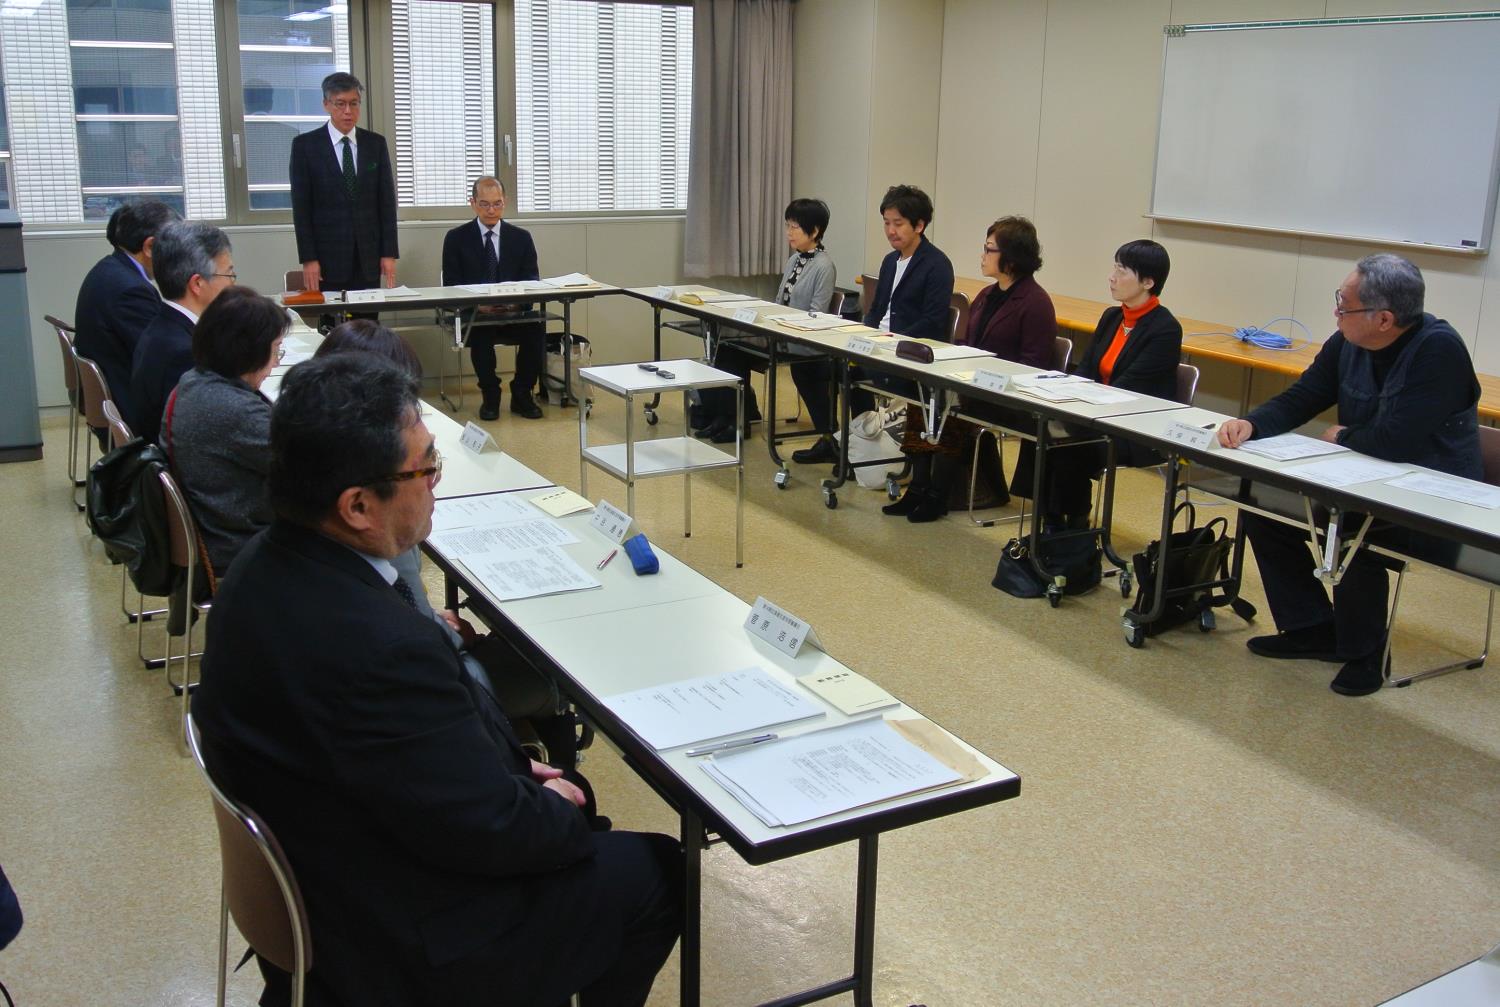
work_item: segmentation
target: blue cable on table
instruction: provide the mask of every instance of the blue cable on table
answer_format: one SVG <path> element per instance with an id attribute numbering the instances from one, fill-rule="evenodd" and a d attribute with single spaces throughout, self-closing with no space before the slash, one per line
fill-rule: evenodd
<path id="1" fill-rule="evenodd" d="M 1295 348 L 1295 342 L 1291 337 L 1278 334 L 1269 330 L 1269 326 L 1285 321 L 1302 329 L 1306 342 L 1311 342 L 1311 333 L 1304 324 L 1290 317 L 1280 317 L 1272 320 L 1259 327 L 1253 326 L 1242 327 L 1231 333 L 1223 333 L 1243 342 L 1266 350 L 1289 350 Z"/>

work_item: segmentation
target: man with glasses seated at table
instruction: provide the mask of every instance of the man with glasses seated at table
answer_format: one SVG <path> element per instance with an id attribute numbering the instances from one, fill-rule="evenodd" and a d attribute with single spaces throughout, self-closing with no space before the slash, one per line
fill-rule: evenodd
<path id="1" fill-rule="evenodd" d="M 124 415 L 133 432 L 151 442 L 157 442 L 167 401 L 183 374 L 193 367 L 193 335 L 200 316 L 222 292 L 237 281 L 230 240 L 222 229 L 203 223 L 177 222 L 164 227 L 154 245 L 155 277 L 164 299 L 155 318 L 142 333 L 133 354 L 130 387 L 130 413 Z"/>
<path id="2" fill-rule="evenodd" d="M 337 71 L 322 80 L 323 107 L 330 117 L 325 126 L 297 136 L 291 142 L 289 173 L 295 236 L 305 290 L 337 292 L 396 284 L 397 239 L 395 186 L 386 140 L 381 134 L 358 127 L 363 86 L 355 75 Z"/>
<path id="3" fill-rule="evenodd" d="M 444 285 L 478 284 L 539 279 L 538 261 L 531 233 L 502 220 L 507 204 L 503 184 L 493 176 L 482 176 L 472 184 L 470 201 L 477 218 L 449 231 L 444 240 L 442 261 Z M 531 420 L 544 415 L 531 393 L 545 365 L 545 322 L 538 320 L 516 320 L 532 312 L 532 304 L 480 306 L 468 335 L 471 358 L 482 396 L 480 420 L 497 420 L 501 395 L 494 348 L 497 343 L 516 346 L 516 371 L 511 386 L 510 412 Z"/>
<path id="4" fill-rule="evenodd" d="M 1337 423 L 1323 431 L 1322 438 L 1361 453 L 1394 462 L 1409 462 L 1465 478 L 1483 478 L 1476 414 L 1480 390 L 1468 349 L 1449 323 L 1423 311 L 1425 283 L 1416 265 L 1394 254 L 1375 254 L 1362 259 L 1334 293 L 1337 330 L 1323 345 L 1312 364 L 1292 386 L 1245 417 L 1223 423 L 1217 435 L 1221 445 L 1234 449 L 1248 440 L 1289 432 L 1337 406 Z M 1263 657 L 1322 660 L 1343 665 L 1329 687 L 1341 695 L 1360 696 L 1378 691 L 1384 683 L 1388 579 L 1386 567 L 1362 547 L 1352 558 L 1330 601 L 1315 573 L 1307 530 L 1246 512 L 1243 525 L 1255 553 L 1278 634 L 1248 639 L 1249 650 Z M 1419 548 L 1429 537 L 1376 523 L 1368 537 L 1405 553 Z"/>
<path id="5" fill-rule="evenodd" d="M 272 413 L 270 493 L 277 520 L 242 550 L 216 593 L 193 710 L 208 766 L 229 792 L 259 813 L 276 835 L 299 880 L 314 940 L 313 1002 L 373 1005 L 437 1004 L 557 1007 L 578 991 L 584 1005 L 642 1005 L 680 930 L 682 853 L 670 836 L 592 830 L 584 792 L 560 772 L 526 758 L 508 722 L 482 696 L 449 638 L 413 605 L 414 586 L 399 578 L 391 560 L 429 535 L 441 462 L 421 415 L 417 381 L 394 364 L 365 353 L 343 353 L 299 364 L 284 378 Z M 270 1003 L 284 995 L 285 976 L 263 963 Z"/>

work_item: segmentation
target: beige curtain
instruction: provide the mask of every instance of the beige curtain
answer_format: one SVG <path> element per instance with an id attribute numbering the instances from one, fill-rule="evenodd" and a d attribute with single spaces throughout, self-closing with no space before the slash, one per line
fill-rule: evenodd
<path id="1" fill-rule="evenodd" d="M 684 248 L 684 274 L 697 277 L 780 274 L 786 255 L 782 212 L 791 195 L 792 84 L 791 0 L 696 0 L 694 7 L 694 72 L 690 168 Z"/>

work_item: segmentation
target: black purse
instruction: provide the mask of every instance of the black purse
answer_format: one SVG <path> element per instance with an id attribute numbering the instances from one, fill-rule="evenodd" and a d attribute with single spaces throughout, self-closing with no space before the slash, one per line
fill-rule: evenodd
<path id="1" fill-rule="evenodd" d="M 1173 520 L 1186 509 L 1189 524 L 1186 530 L 1172 532 L 1168 539 L 1165 563 L 1159 563 L 1160 540 L 1154 541 L 1132 557 L 1132 567 L 1138 587 L 1131 612 L 1142 614 L 1151 607 L 1158 578 L 1165 580 L 1164 608 L 1160 616 L 1151 622 L 1136 622 L 1149 637 L 1196 618 L 1214 602 L 1214 585 L 1229 578 L 1229 559 L 1234 540 L 1228 536 L 1228 520 L 1221 516 L 1202 526 L 1196 526 L 1196 512 L 1192 503 L 1184 501 L 1173 510 Z"/>
<path id="2" fill-rule="evenodd" d="M 1074 531 L 1044 534 L 1038 540 L 1038 552 L 1043 566 L 1064 578 L 1063 595 L 1078 595 L 1097 587 L 1102 579 L 1102 555 L 1096 535 Z M 1031 559 L 1029 538 L 1017 538 L 1006 542 L 991 585 L 1013 597 L 1034 598 L 1046 596 L 1048 584 L 1036 571 Z"/>

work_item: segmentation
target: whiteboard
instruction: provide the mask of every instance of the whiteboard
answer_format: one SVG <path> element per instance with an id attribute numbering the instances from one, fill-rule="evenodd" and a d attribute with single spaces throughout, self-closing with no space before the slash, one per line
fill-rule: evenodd
<path id="1" fill-rule="evenodd" d="M 1489 14 L 1167 27 L 1160 119 L 1150 217 L 1482 253 L 1491 234 L 1500 164 L 1500 19 Z"/>

